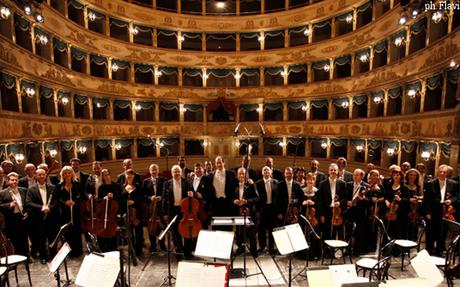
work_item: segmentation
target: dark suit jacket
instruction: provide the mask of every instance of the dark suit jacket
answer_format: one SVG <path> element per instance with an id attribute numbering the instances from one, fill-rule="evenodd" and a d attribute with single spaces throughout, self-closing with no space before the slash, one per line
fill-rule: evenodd
<path id="1" fill-rule="evenodd" d="M 207 206 L 211 199 L 211 194 L 212 184 L 209 176 L 205 175 L 204 174 L 201 178 L 197 188 L 194 192 L 198 192 L 202 195 L 203 199 L 206 203 Z M 189 184 L 192 189 L 194 189 L 193 182 L 193 180 L 191 180 L 190 179 Z"/>
<path id="2" fill-rule="evenodd" d="M 353 207 L 348 207 L 342 206 L 342 210 L 344 214 L 344 217 L 347 217 L 347 219 L 358 219 L 359 216 L 365 216 L 367 207 L 369 205 L 365 197 L 362 201 L 357 199 L 356 200 Z M 347 201 L 351 201 L 353 200 L 354 188 L 354 181 L 351 181 L 346 183 L 346 187 L 345 200 Z M 369 186 L 369 184 L 363 181 L 362 181 L 358 190 L 358 194 L 359 193 L 363 194 Z"/>
<path id="3" fill-rule="evenodd" d="M 21 187 L 28 189 L 30 187 L 29 184 L 28 177 L 26 176 L 22 177 L 21 177 L 18 182 L 18 186 Z"/>
<path id="4" fill-rule="evenodd" d="M 41 211 L 43 205 L 49 203 L 48 207 L 50 208 L 50 213 L 57 214 L 58 210 L 58 206 L 57 204 L 59 199 L 57 193 L 55 193 L 55 186 L 53 185 L 45 184 L 47 193 L 46 200 L 45 204 L 43 201 L 37 183 L 29 188 L 27 192 L 26 201 L 27 209 L 30 214 L 31 218 L 40 218 L 41 215 L 45 215 Z"/>
<path id="5" fill-rule="evenodd" d="M 348 182 L 353 181 L 353 173 L 349 172 L 350 171 L 345 170 L 343 175 L 343 179 L 342 179 L 343 181 Z"/>
<path id="6" fill-rule="evenodd" d="M 264 179 L 260 179 L 260 180 L 256 182 L 256 185 L 259 196 L 258 206 L 263 209 L 266 206 L 267 202 L 267 191 L 266 191 Z M 272 193 L 272 203 L 275 207 L 279 205 L 278 199 L 279 201 L 279 184 L 278 180 L 272 178 L 269 180 L 270 182 Z"/>
<path id="7" fill-rule="evenodd" d="M 443 204 L 439 202 L 441 201 L 440 183 L 438 178 L 431 181 L 425 186 L 426 190 L 425 192 L 424 199 L 425 214 L 431 214 L 434 220 L 441 220 L 443 211 Z M 450 199 L 454 205 L 458 205 L 457 201 L 458 193 L 458 184 L 454 181 L 450 179 L 446 179 L 446 196 L 448 192 L 451 196 Z M 445 200 L 447 199 L 445 196 Z"/>
<path id="8" fill-rule="evenodd" d="M 162 200 L 163 212 L 168 213 L 169 211 L 169 215 L 171 218 L 174 214 L 172 213 L 174 208 L 175 196 L 174 198 L 173 181 L 174 179 L 170 179 L 164 182 Z M 187 192 L 193 190 L 193 189 L 194 188 L 190 187 L 186 179 L 182 177 L 181 182 L 181 199 L 183 199 L 187 197 Z"/>
<path id="9" fill-rule="evenodd" d="M 121 188 L 125 183 L 126 177 L 124 172 L 117 176 L 117 180 L 116 182 Z M 139 185 L 140 187 L 142 184 L 142 182 L 140 174 L 136 173 L 134 175 L 134 183 Z"/>
<path id="10" fill-rule="evenodd" d="M 225 173 L 225 195 L 227 199 L 233 201 L 234 195 L 234 189 L 237 183 L 238 183 L 234 173 L 233 170 L 227 170 L 226 168 Z M 212 201 L 216 200 L 216 193 L 215 189 L 213 185 L 214 176 L 216 171 L 214 171 L 209 175 L 211 186 L 211 192 L 210 196 L 211 200 Z"/>
<path id="11" fill-rule="evenodd" d="M 272 178 L 276 179 L 276 181 L 277 179 L 279 183 L 280 182 L 284 180 L 284 176 L 282 171 L 279 170 L 274 168 L 272 171 Z"/>
<path id="12" fill-rule="evenodd" d="M 254 181 L 258 180 L 257 179 L 257 175 L 254 169 L 250 168 L 248 170 L 248 177 Z M 235 173 L 236 175 L 237 173 L 237 172 L 240 167 L 237 167 L 233 169 Z"/>
<path id="13" fill-rule="evenodd" d="M 247 214 L 247 216 L 251 216 L 255 224 L 255 204 L 258 202 L 259 198 L 255 184 L 245 184 L 244 187 L 243 195 L 243 199 L 247 199 L 247 205 L 242 207 L 244 208 L 246 207 L 250 210 L 250 214 Z M 234 197 L 235 199 L 239 199 L 239 185 L 238 183 L 235 187 L 234 192 Z M 234 214 L 239 216 L 240 212 L 240 207 L 232 203 L 234 208 Z"/>
<path id="14" fill-rule="evenodd" d="M 145 178 L 142 184 L 142 189 L 145 196 L 150 197 L 154 195 L 158 196 L 162 196 L 163 194 L 163 189 L 164 183 L 166 179 L 162 177 L 157 177 L 156 180 L 156 194 L 154 194 L 154 188 L 153 181 L 151 177 Z"/>
<path id="15" fill-rule="evenodd" d="M 317 204 L 319 208 L 319 215 L 324 216 L 329 219 L 332 217 L 332 209 L 330 206 L 332 202 L 330 183 L 328 178 L 320 183 L 319 187 L 318 196 L 318 202 Z M 337 179 L 336 182 L 336 186 L 335 193 L 338 198 L 341 207 L 344 208 L 346 205 L 346 184 L 343 180 Z"/>
<path id="16" fill-rule="evenodd" d="M 279 183 L 279 196 L 277 200 L 279 202 L 278 207 L 279 207 L 278 212 L 278 214 L 286 214 L 286 213 L 289 203 L 287 184 L 284 180 Z M 298 201 L 301 197 L 303 192 L 301 188 L 299 183 L 293 179 L 292 184 L 292 191 L 291 196 L 294 201 L 294 203 L 298 208 L 302 204 Z"/>
<path id="17" fill-rule="evenodd" d="M 89 177 L 89 174 L 84 172 L 80 171 L 80 179 L 79 181 L 82 187 L 85 187 L 87 181 Z"/>
<path id="18" fill-rule="evenodd" d="M 10 206 L 10 204 L 13 200 L 12 196 L 10 192 L 10 187 L 7 187 L 0 192 L 0 208 L 5 217 L 5 221 L 8 222 L 8 217 L 13 216 L 14 212 L 14 208 Z M 26 203 L 27 195 L 27 189 L 18 186 L 18 190 L 21 197 L 23 209 L 23 213 L 27 213 L 27 201 Z"/>
<path id="19" fill-rule="evenodd" d="M 317 170 L 316 174 L 315 183 L 315 187 L 319 188 L 319 184 L 328 177 L 322 172 L 318 170 Z"/>

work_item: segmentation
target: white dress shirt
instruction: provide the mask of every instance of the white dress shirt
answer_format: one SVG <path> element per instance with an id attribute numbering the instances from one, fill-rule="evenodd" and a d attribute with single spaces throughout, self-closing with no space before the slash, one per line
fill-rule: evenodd
<path id="1" fill-rule="evenodd" d="M 336 194 L 336 179 L 333 179 L 329 178 L 328 181 L 329 179 L 331 194 L 331 203 L 330 207 L 334 207 L 334 203 Z"/>
<path id="2" fill-rule="evenodd" d="M 47 194 L 46 185 L 44 184 L 42 185 L 38 184 L 38 186 L 40 194 L 43 204 L 43 205 L 47 205 Z"/>
<path id="3" fill-rule="evenodd" d="M 11 195 L 14 202 L 15 200 L 18 204 L 18 206 L 15 206 L 14 209 L 14 213 L 22 213 L 23 209 L 23 205 L 21 196 L 18 190 L 16 188 L 15 190 L 11 189 Z"/>
<path id="4" fill-rule="evenodd" d="M 292 201 L 292 185 L 293 181 L 292 180 L 290 181 L 286 181 L 287 190 L 288 194 L 288 203 L 291 203 Z"/>
<path id="5" fill-rule="evenodd" d="M 202 177 L 195 176 L 193 180 L 193 188 L 195 192 L 196 192 L 198 188 Z"/>
<path id="6" fill-rule="evenodd" d="M 239 183 L 239 199 L 244 199 L 244 183 L 240 182 Z"/>
<path id="7" fill-rule="evenodd" d="M 264 177 L 265 188 L 267 196 L 267 202 L 265 203 L 269 204 L 272 204 L 272 194 L 271 183 L 270 179 L 265 179 Z"/>
<path id="8" fill-rule="evenodd" d="M 446 180 L 441 180 L 439 179 L 440 188 L 441 198 L 441 203 L 445 203 L 443 202 L 447 199 L 445 197 L 446 195 Z"/>
<path id="9" fill-rule="evenodd" d="M 177 181 L 173 179 L 173 187 L 174 201 L 174 205 L 176 206 L 180 206 L 180 203 L 182 199 L 182 193 L 181 184 L 181 180 Z"/>
<path id="10" fill-rule="evenodd" d="M 225 169 L 221 169 L 223 170 L 216 170 L 214 175 L 213 184 L 214 187 L 216 192 L 216 197 L 219 198 L 224 197 L 225 199 L 225 182 L 226 178 L 225 173 Z"/>

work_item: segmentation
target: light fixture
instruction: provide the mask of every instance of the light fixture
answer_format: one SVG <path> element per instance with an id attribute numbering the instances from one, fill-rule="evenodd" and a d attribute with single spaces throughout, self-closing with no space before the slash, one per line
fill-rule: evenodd
<path id="1" fill-rule="evenodd" d="M 181 41 L 179 42 L 184 42 L 185 41 L 185 37 L 183 36 L 184 35 L 180 36 L 179 40 Z"/>
<path id="2" fill-rule="evenodd" d="M 225 1 L 219 0 L 221 1 L 215 1 L 216 8 L 220 9 L 224 9 L 226 6 L 226 1 Z"/>
<path id="3" fill-rule="evenodd" d="M 258 107 L 256 109 L 257 112 L 261 112 L 262 110 L 262 108 Z"/>
<path id="4" fill-rule="evenodd" d="M 99 108 L 103 107 L 102 106 L 99 102 L 97 104 L 96 102 L 96 107 Z"/>
<path id="5" fill-rule="evenodd" d="M 182 107 L 181 109 L 180 107 L 180 112 L 184 113 L 188 110 L 184 107 Z"/>
<path id="6" fill-rule="evenodd" d="M 326 149 L 328 146 L 327 141 L 326 143 L 325 141 L 321 143 L 321 147 L 322 149 Z"/>
<path id="7" fill-rule="evenodd" d="M 427 161 L 431 158 L 431 154 L 432 155 L 430 151 L 423 151 L 421 154 L 422 159 L 426 161 Z"/>
<path id="8" fill-rule="evenodd" d="M 156 73 L 157 78 L 158 77 L 161 77 L 162 75 L 162 71 L 158 70 Z"/>
<path id="9" fill-rule="evenodd" d="M 369 60 L 369 56 L 366 52 L 365 54 L 363 54 L 359 56 L 359 60 L 363 63 L 368 62 Z"/>
<path id="10" fill-rule="evenodd" d="M 449 67 L 452 68 L 458 68 L 459 65 L 456 63 L 454 59 L 452 59 L 449 64 Z"/>
<path id="11" fill-rule="evenodd" d="M 45 45 L 48 43 L 48 37 L 45 35 L 39 35 L 37 38 L 39 43 L 44 46 Z"/>
<path id="12" fill-rule="evenodd" d="M 159 145 L 161 149 L 163 147 L 166 145 L 162 142 L 161 141 Z"/>
<path id="13" fill-rule="evenodd" d="M 241 145 L 240 144 L 239 140 L 237 140 L 235 141 L 235 145 L 237 148 Z"/>
<path id="14" fill-rule="evenodd" d="M 27 96 L 31 97 L 35 95 L 35 90 L 34 88 L 26 87 L 28 88 L 24 88 L 26 89 L 24 90 Z"/>
<path id="15" fill-rule="evenodd" d="M 236 74 L 234 76 L 235 79 L 238 80 L 241 78 L 241 74 L 238 72 L 236 72 Z"/>
<path id="16" fill-rule="evenodd" d="M 303 110 L 301 111 L 307 111 L 309 107 L 308 103 L 305 103 L 305 105 L 303 105 L 301 109 Z"/>
<path id="17" fill-rule="evenodd" d="M 207 147 L 208 145 L 208 143 L 205 139 L 203 142 L 203 147 Z"/>
<path id="18" fill-rule="evenodd" d="M 25 14 L 29 16 L 32 15 L 32 10 L 31 6 L 27 5 L 26 6 L 25 4 L 24 9 Z"/>
<path id="19" fill-rule="evenodd" d="M 117 72 L 119 68 L 117 64 L 115 63 L 113 63 L 111 67 L 111 68 L 113 72 Z"/>
<path id="20" fill-rule="evenodd" d="M 390 155 L 390 157 L 394 155 L 396 152 L 395 148 L 388 147 L 386 152 L 389 157 Z"/>
<path id="21" fill-rule="evenodd" d="M 59 152 L 55 149 L 51 149 L 50 151 L 49 149 L 49 155 L 53 158 L 55 158 L 58 153 Z"/>
<path id="22" fill-rule="evenodd" d="M 0 9 L 0 17 L 5 20 L 8 19 L 11 14 L 10 9 L 8 7 L 4 6 L 3 5 Z"/>
<path id="23" fill-rule="evenodd" d="M 329 64 L 325 64 L 323 68 L 325 72 L 329 72 L 330 70 L 330 65 Z"/>
<path id="24" fill-rule="evenodd" d="M 134 106 L 135 111 L 140 111 L 141 109 L 141 105 L 137 104 Z"/>
<path id="25" fill-rule="evenodd" d="M 348 15 L 347 15 L 345 20 L 346 20 L 347 23 L 351 23 L 353 20 L 353 16 L 354 15 L 350 14 Z"/>
<path id="26" fill-rule="evenodd" d="M 81 154 L 82 154 L 86 153 L 87 149 L 87 147 L 85 146 L 80 145 L 78 148 L 78 152 Z"/>
<path id="27" fill-rule="evenodd" d="M 417 93 L 418 92 L 414 89 L 409 89 L 407 95 L 410 96 L 408 97 L 412 99 L 415 98 L 415 97 Z"/>
<path id="28" fill-rule="evenodd" d="M 281 74 L 282 77 L 284 77 L 288 74 L 284 71 L 282 71 Z"/>
<path id="29" fill-rule="evenodd" d="M 345 109 L 349 107 L 349 102 L 348 101 L 344 101 L 341 103 L 341 107 Z"/>
<path id="30" fill-rule="evenodd" d="M 14 156 L 15 159 L 18 164 L 20 164 L 24 161 L 25 157 L 23 153 L 16 153 Z"/>
<path id="31" fill-rule="evenodd" d="M 258 41 L 261 42 L 262 42 L 262 41 L 264 38 L 264 36 L 258 36 Z"/>
<path id="32" fill-rule="evenodd" d="M 285 143 L 283 142 L 279 142 L 279 144 L 277 144 L 281 147 L 284 147 L 285 145 Z"/>
<path id="33" fill-rule="evenodd" d="M 419 10 L 418 9 L 414 9 L 412 12 L 411 16 L 413 17 L 411 18 L 416 18 L 419 14 Z"/>
<path id="34" fill-rule="evenodd" d="M 203 76 L 204 79 L 208 79 L 209 77 L 210 76 L 206 73 L 204 73 Z"/>
<path id="35" fill-rule="evenodd" d="M 404 43 L 404 39 L 401 37 L 399 36 L 395 38 L 394 41 L 395 46 L 399 47 L 403 45 Z"/>
<path id="36" fill-rule="evenodd" d="M 304 35 L 308 36 L 311 32 L 309 28 L 306 28 L 304 32 Z"/>
<path id="37" fill-rule="evenodd" d="M 405 12 L 402 13 L 404 14 L 401 14 L 399 21 L 399 25 L 403 25 L 407 22 L 408 18 L 407 13 Z"/>
<path id="38" fill-rule="evenodd" d="M 121 150 L 122 146 L 120 143 L 116 143 L 115 146 L 115 148 L 117 151 Z"/>
<path id="39" fill-rule="evenodd" d="M 37 11 L 34 13 L 34 17 L 35 19 L 38 23 L 42 23 L 44 22 L 44 18 L 42 14 L 40 13 L 42 12 Z"/>
<path id="40" fill-rule="evenodd" d="M 88 19 L 91 21 L 95 21 L 96 19 L 96 14 L 93 12 L 91 10 L 88 14 Z"/>
<path id="41" fill-rule="evenodd" d="M 130 31 L 133 35 L 137 35 L 139 33 L 139 29 L 136 27 L 134 27 L 130 29 Z"/>
<path id="42" fill-rule="evenodd" d="M 379 104 L 383 102 L 383 97 L 381 96 L 375 96 L 374 95 L 373 100 L 375 104 Z"/>
<path id="43" fill-rule="evenodd" d="M 60 97 L 59 100 L 60 103 L 65 106 L 66 105 L 69 103 L 69 98 L 67 97 Z"/>
<path id="44" fill-rule="evenodd" d="M 356 150 L 359 154 L 360 153 L 364 151 L 364 146 L 361 144 L 360 144 L 356 146 Z"/>
<path id="45" fill-rule="evenodd" d="M 439 11 L 434 12 L 432 15 L 432 21 L 435 23 L 439 23 L 441 20 L 443 16 L 443 13 L 442 12 L 438 10 Z"/>

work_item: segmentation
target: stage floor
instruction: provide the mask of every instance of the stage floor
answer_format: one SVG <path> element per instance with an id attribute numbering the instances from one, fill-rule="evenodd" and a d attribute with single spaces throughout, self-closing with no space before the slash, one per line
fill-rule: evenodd
<path id="1" fill-rule="evenodd" d="M 167 260 L 166 255 L 160 254 L 153 257 L 146 269 L 142 272 L 142 268 L 148 257 L 149 253 L 145 252 L 143 257 L 139 258 L 139 265 L 131 268 L 131 286 L 159 286 L 167 275 Z M 281 256 L 275 257 L 275 261 L 267 254 L 262 254 L 259 258 L 263 270 L 273 286 L 287 286 L 288 268 L 288 259 Z M 56 286 L 55 277 L 49 273 L 46 265 L 42 265 L 37 259 L 31 265 L 32 282 L 35 287 L 45 287 Z M 416 277 L 415 272 L 411 265 L 406 265 L 404 272 L 400 272 L 400 258 L 393 258 L 390 270 L 390 275 L 398 279 Z M 235 279 L 230 281 L 230 286 L 266 286 L 265 279 L 260 275 L 249 277 L 246 281 L 242 279 Z M 79 259 L 72 259 L 68 261 L 69 272 L 71 279 L 75 280 L 83 258 Z M 27 275 L 23 266 L 18 267 L 19 282 L 21 286 L 28 286 Z M 294 258 L 292 262 L 293 266 L 293 274 L 296 274 L 304 267 L 305 261 Z M 256 271 L 256 266 L 251 256 L 247 256 L 248 273 L 251 274 Z M 292 286 L 308 286 L 308 282 L 304 278 L 298 277 L 293 282 Z M 175 277 L 177 264 L 175 257 L 173 257 L 172 264 L 172 273 Z M 15 286 L 14 273 L 10 273 L 10 280 L 11 286 Z M 320 261 L 311 261 L 308 266 L 320 266 Z M 243 263 L 240 257 L 235 262 L 236 267 Z M 334 261 L 335 264 L 340 264 L 343 260 L 339 259 Z M 448 286 L 445 282 L 440 286 Z M 62 269 L 61 277 L 64 273 Z M 357 261 L 356 257 L 353 262 Z"/>

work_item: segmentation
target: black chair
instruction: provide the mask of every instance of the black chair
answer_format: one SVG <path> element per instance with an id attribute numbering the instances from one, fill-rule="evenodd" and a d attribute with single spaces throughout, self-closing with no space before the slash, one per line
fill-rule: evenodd
<path id="1" fill-rule="evenodd" d="M 369 281 L 371 281 L 374 274 L 377 280 L 381 280 L 380 278 L 383 274 L 388 279 L 388 269 L 387 269 L 391 262 L 390 261 L 391 255 L 395 244 L 395 240 L 391 240 L 381 248 L 380 248 L 376 258 L 369 257 L 365 256 L 361 257 L 355 264 L 357 274 L 359 274 L 359 271 L 363 271 L 363 276 L 366 277 L 366 272 L 369 271 Z"/>
<path id="2" fill-rule="evenodd" d="M 346 264 L 345 253 L 345 251 L 347 251 L 349 256 L 350 263 L 352 264 L 352 252 L 351 248 L 352 244 L 351 245 L 352 236 L 351 236 L 354 232 L 356 225 L 357 224 L 353 223 L 352 232 L 351 230 L 350 235 L 347 241 L 330 239 L 332 240 L 324 240 L 322 246 L 323 246 L 322 250 L 321 263 L 322 265 L 324 261 L 324 254 L 326 250 L 328 250 L 330 255 L 330 263 L 332 266 L 333 260 L 337 251 L 341 251 L 343 259 L 343 263 Z"/>
<path id="3" fill-rule="evenodd" d="M 414 228 L 416 228 L 417 234 L 417 240 L 415 241 L 403 239 L 397 239 L 395 240 L 395 244 L 399 249 L 401 252 L 401 271 L 403 271 L 404 266 L 404 262 L 406 254 L 410 260 L 410 252 L 413 248 L 417 248 L 418 253 L 420 250 L 420 244 L 426 228 L 426 224 L 424 220 L 420 219 L 414 224 Z"/>
<path id="4" fill-rule="evenodd" d="M 1 242 L 0 251 L 0 268 L 7 268 L 2 272 L 4 272 L 2 276 L 6 279 L 6 283 L 9 285 L 8 272 L 15 271 L 15 277 L 17 285 L 19 285 L 17 270 L 17 266 L 20 264 L 24 264 L 26 269 L 30 286 L 32 286 L 30 269 L 29 266 L 29 260 L 26 256 L 15 254 L 14 247 L 9 239 L 6 239 Z"/>
<path id="5" fill-rule="evenodd" d="M 457 262 L 458 253 L 460 246 L 460 235 L 457 235 L 454 239 L 449 245 L 447 249 L 444 257 L 432 256 L 431 257 L 432 262 L 439 268 L 443 271 L 446 280 L 449 287 L 453 286 L 453 278 L 460 278 L 460 262 Z"/>

